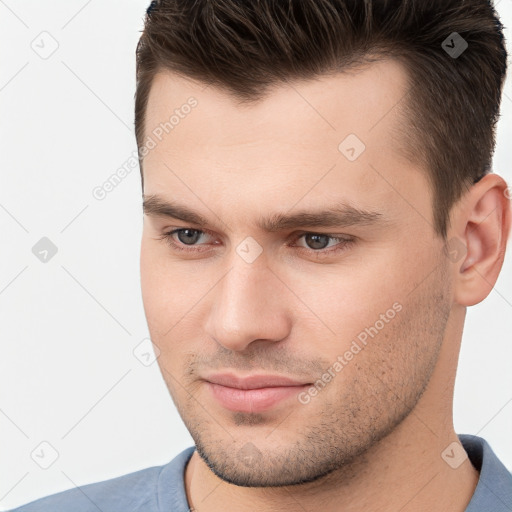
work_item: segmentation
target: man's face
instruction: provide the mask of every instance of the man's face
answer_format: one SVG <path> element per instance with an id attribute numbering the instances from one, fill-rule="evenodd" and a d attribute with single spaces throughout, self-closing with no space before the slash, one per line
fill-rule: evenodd
<path id="1" fill-rule="evenodd" d="M 171 395 L 201 455 L 216 475 L 237 485 L 272 486 L 312 481 L 348 463 L 396 428 L 417 404 L 434 370 L 452 303 L 447 263 L 433 229 L 432 196 L 425 175 L 398 153 L 399 102 L 407 92 L 405 71 L 390 61 L 373 64 L 363 71 L 280 87 L 260 103 L 242 107 L 221 91 L 168 74 L 159 74 L 153 83 L 147 112 L 146 134 L 158 142 L 144 160 L 144 195 L 155 206 L 155 197 L 196 212 L 206 223 L 194 223 L 149 212 L 145 215 L 141 254 L 142 294 L 151 338 L 160 351 L 158 363 Z M 216 393 L 227 388 L 209 385 L 205 380 L 223 372 L 243 378 L 249 375 L 286 375 L 305 386 L 279 389 L 280 400 L 273 400 L 270 392 Z M 313 214 L 348 207 L 370 213 L 362 216 L 353 213 L 333 222 L 316 223 L 304 217 L 299 225 L 282 224 L 269 231 L 268 220 L 304 212 Z M 170 236 L 177 249 L 162 237 L 174 229 L 184 230 Z"/>

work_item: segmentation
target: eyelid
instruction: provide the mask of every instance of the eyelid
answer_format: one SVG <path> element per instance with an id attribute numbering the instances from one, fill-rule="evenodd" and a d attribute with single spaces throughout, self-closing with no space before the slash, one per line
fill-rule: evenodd
<path id="1" fill-rule="evenodd" d="M 325 236 L 333 240 L 340 240 L 340 242 L 332 247 L 316 250 L 301 246 L 291 245 L 287 243 L 287 247 L 293 247 L 314 257 L 328 256 L 335 253 L 341 252 L 345 250 L 355 242 L 357 237 L 346 234 L 337 234 L 312 231 L 301 231 L 293 233 L 290 237 L 293 244 L 301 238 L 306 235 L 316 235 Z M 173 249 L 180 251 L 184 251 L 191 254 L 197 254 L 206 252 L 210 249 L 203 250 L 193 248 L 197 245 L 188 246 L 174 240 L 174 235 L 178 232 L 188 230 L 192 230 L 204 235 L 215 236 L 209 230 L 192 227 L 183 227 L 169 228 L 158 238 L 167 242 Z"/>
<path id="2" fill-rule="evenodd" d="M 301 231 L 293 233 L 292 240 L 296 240 L 300 238 L 305 235 L 316 235 L 325 236 L 334 239 L 339 239 L 347 241 L 351 239 L 355 239 L 356 237 L 351 235 L 339 233 L 328 233 L 320 231 Z"/>
<path id="3" fill-rule="evenodd" d="M 304 252 L 308 255 L 317 258 L 327 257 L 336 255 L 346 250 L 356 242 L 356 237 L 348 234 L 339 234 L 310 231 L 303 231 L 294 234 L 292 241 L 295 243 L 305 235 L 316 235 L 325 236 L 333 240 L 338 240 L 338 243 L 333 246 L 316 250 L 301 246 L 294 245 L 290 246 L 297 248 L 300 252 Z"/>

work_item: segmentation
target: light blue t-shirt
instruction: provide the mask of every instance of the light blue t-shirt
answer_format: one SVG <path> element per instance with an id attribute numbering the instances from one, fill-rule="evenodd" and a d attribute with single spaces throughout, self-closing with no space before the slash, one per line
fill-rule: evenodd
<path id="1" fill-rule="evenodd" d="M 186 512 L 190 510 L 187 500 L 184 483 L 184 471 L 187 463 L 195 450 L 194 445 L 184 450 L 166 465 L 147 468 L 136 472 L 101 482 L 85 485 L 42 498 L 15 509 L 10 512 Z M 512 512 L 512 475 L 497 457 L 487 442 L 480 437 L 462 434 L 458 436 L 472 464 L 480 473 L 479 481 L 472 498 L 465 512 Z"/>

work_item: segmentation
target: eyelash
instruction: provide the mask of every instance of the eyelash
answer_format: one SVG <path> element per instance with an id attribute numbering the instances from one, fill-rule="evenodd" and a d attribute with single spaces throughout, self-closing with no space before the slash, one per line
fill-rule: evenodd
<path id="1" fill-rule="evenodd" d="M 306 235 L 318 235 L 327 237 L 333 240 L 338 240 L 341 242 L 333 247 L 326 249 L 320 249 L 316 250 L 303 247 L 298 247 L 301 252 L 305 251 L 311 255 L 320 257 L 325 255 L 329 255 L 346 250 L 355 243 L 355 237 L 339 236 L 334 234 L 310 232 L 302 232 L 295 235 L 293 239 L 294 243 Z M 184 244 L 174 242 L 173 235 L 179 232 L 189 230 L 202 234 L 210 234 L 208 231 L 200 230 L 193 228 L 177 228 L 162 234 L 159 238 L 159 240 L 163 240 L 175 250 L 191 253 L 205 252 L 198 249 L 192 249 L 184 248 Z M 187 246 L 191 248 L 196 246 Z"/>

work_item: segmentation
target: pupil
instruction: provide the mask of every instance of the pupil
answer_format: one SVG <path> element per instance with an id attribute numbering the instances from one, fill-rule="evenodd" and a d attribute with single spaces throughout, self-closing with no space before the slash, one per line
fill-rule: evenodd
<path id="1" fill-rule="evenodd" d="M 323 238 L 325 242 L 328 242 L 328 235 L 314 234 L 312 235 L 306 235 L 306 239 L 308 242 L 308 245 L 311 245 L 309 242 L 311 241 L 313 242 L 311 248 L 316 249 L 322 249 L 326 247 L 328 243 L 322 243 L 318 240 Z"/>
<path id="2" fill-rule="evenodd" d="M 198 237 L 198 230 L 186 229 L 185 229 L 178 232 L 178 237 L 180 241 L 181 242 L 187 244 L 190 242 L 192 244 L 197 241 Z M 192 233 L 192 236 L 190 236 L 190 233 Z M 184 236 L 184 239 L 182 239 L 182 236 Z"/>

